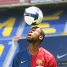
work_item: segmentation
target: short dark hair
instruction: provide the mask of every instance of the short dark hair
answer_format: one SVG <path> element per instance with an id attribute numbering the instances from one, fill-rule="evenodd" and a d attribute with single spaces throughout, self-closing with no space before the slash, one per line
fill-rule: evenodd
<path id="1" fill-rule="evenodd" d="M 44 32 L 40 27 L 41 31 L 40 35 L 44 36 L 42 37 L 44 38 L 40 41 L 42 42 L 45 37 L 45 33 Z"/>
<path id="2" fill-rule="evenodd" d="M 40 28 L 41 32 L 40 35 L 44 36 L 42 37 L 44 38 L 40 41 L 42 42 L 45 37 L 45 34 L 43 30 L 41 30 L 43 29 L 39 27 L 35 25 L 36 26 L 32 26 L 32 28 L 36 28 L 34 29 Z"/>

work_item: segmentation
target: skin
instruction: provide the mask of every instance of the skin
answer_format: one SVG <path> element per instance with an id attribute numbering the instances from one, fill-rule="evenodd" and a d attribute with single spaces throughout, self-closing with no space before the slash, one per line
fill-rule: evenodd
<path id="1" fill-rule="evenodd" d="M 26 38 L 29 43 L 28 49 L 30 54 L 33 55 L 37 53 L 39 51 L 40 43 L 43 38 L 43 37 L 44 36 L 40 35 L 41 31 L 40 28 L 35 29 L 34 26 L 33 29 L 32 27 L 28 33 L 27 37 Z"/>

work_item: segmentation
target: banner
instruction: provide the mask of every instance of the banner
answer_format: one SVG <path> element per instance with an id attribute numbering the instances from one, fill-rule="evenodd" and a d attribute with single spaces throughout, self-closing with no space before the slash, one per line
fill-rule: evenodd
<path id="1" fill-rule="evenodd" d="M 45 2 L 46 3 L 57 2 L 66 2 L 66 0 L 30 0 L 30 3 L 41 3 Z"/>
<path id="2" fill-rule="evenodd" d="M 29 3 L 29 0 L 19 0 L 21 4 L 22 2 L 25 3 Z"/>
<path id="3" fill-rule="evenodd" d="M 19 3 L 19 0 L 0 0 L 0 4 L 10 4 L 15 3 Z"/>
<path id="4" fill-rule="evenodd" d="M 28 0 L 0 0 L 0 5 L 5 4 L 12 4 L 19 3 L 17 4 L 22 3 L 28 3 L 30 1 Z"/>

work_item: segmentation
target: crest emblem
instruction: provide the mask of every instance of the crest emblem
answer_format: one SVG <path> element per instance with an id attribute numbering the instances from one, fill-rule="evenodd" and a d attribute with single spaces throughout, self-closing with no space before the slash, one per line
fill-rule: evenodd
<path id="1" fill-rule="evenodd" d="M 37 59 L 37 61 L 36 62 L 38 66 L 41 66 L 43 61 L 41 60 L 43 59 Z"/>

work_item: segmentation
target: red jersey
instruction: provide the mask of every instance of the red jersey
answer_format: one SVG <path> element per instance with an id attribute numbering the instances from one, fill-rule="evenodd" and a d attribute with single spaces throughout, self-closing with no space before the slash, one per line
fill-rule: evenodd
<path id="1" fill-rule="evenodd" d="M 31 60 L 32 64 L 31 62 L 32 67 L 57 67 L 57 64 L 55 59 L 53 55 L 45 49 L 41 47 L 40 46 L 39 52 L 37 54 L 33 55 Z"/>

